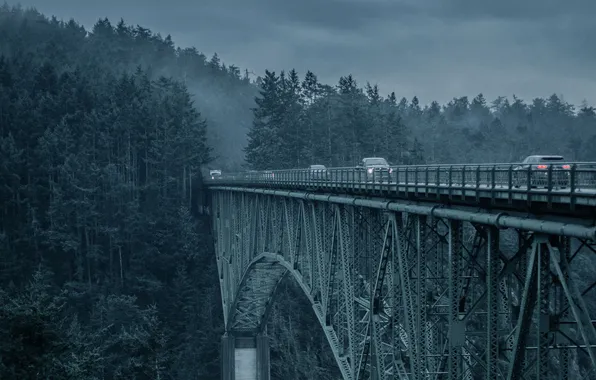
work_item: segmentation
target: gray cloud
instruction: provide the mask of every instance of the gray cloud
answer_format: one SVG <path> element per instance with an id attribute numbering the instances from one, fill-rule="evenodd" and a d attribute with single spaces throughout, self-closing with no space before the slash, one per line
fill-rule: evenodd
<path id="1" fill-rule="evenodd" d="M 507 0 L 484 2 L 473 0 L 313 0 L 290 1 L 270 0 L 202 0 L 194 2 L 175 0 L 105 0 L 101 2 L 84 2 L 80 0 L 22 0 L 25 6 L 35 5 L 42 12 L 66 19 L 75 18 L 89 28 L 99 17 L 107 17 L 116 22 L 121 16 L 128 24 L 140 24 L 164 35 L 170 34 L 180 46 L 194 46 L 209 55 L 217 51 L 224 61 L 260 73 L 267 69 L 277 71 L 294 68 L 303 73 L 309 68 L 325 82 L 335 85 L 340 75 L 354 74 L 361 85 L 368 81 L 379 84 L 383 92 L 395 91 L 398 96 L 418 96 L 424 104 L 434 100 L 445 102 L 456 96 L 473 96 L 482 91 L 488 98 L 515 94 L 525 99 L 562 92 L 568 101 L 578 104 L 583 99 L 596 104 L 596 77 L 592 74 L 596 61 L 596 22 L 596 0 Z"/>
<path id="2" fill-rule="evenodd" d="M 587 16 L 586 12 L 594 12 L 596 9 L 596 3 L 584 0 L 570 0 L 563 2 L 559 0 L 507 0 L 484 2 L 472 0 L 453 0 L 449 1 L 431 0 L 434 3 L 440 3 L 442 13 L 449 16 L 467 19 L 472 18 L 491 18 L 511 20 L 520 20 L 533 21 L 550 20 L 567 15 L 578 15 Z"/>

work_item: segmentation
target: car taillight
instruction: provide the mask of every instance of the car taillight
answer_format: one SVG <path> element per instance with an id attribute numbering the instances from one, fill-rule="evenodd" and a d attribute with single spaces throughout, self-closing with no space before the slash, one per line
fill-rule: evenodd
<path id="1" fill-rule="evenodd" d="M 537 169 L 547 169 L 547 165 L 537 165 Z"/>
<path id="2" fill-rule="evenodd" d="M 562 168 L 568 170 L 572 167 L 571 166 L 566 164 L 567 165 L 562 165 Z"/>

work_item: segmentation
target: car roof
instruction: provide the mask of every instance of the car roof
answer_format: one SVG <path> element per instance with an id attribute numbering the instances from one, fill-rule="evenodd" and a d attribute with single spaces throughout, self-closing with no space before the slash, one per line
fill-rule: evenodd
<path id="1" fill-rule="evenodd" d="M 563 158 L 563 156 L 559 155 L 532 155 L 527 157 L 544 158 Z"/>
<path id="2" fill-rule="evenodd" d="M 564 157 L 560 155 L 532 155 L 525 158 L 524 161 L 527 160 L 531 160 L 529 159 L 541 161 L 543 160 L 546 161 L 559 161 L 564 160 Z"/>

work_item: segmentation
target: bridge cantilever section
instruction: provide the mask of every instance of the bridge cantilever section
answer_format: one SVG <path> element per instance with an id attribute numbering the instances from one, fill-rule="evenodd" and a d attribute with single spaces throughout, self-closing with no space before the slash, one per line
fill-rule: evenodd
<path id="1" fill-rule="evenodd" d="M 578 368 L 589 378 L 596 377 L 596 315 L 591 305 L 596 301 L 596 279 L 577 276 L 579 271 L 596 266 L 596 235 L 594 195 L 589 192 L 585 175 L 582 188 L 556 190 L 568 193 L 555 195 L 554 189 L 524 189 L 526 199 L 507 190 L 473 188 L 464 203 L 454 187 L 441 187 L 437 198 L 430 188 L 404 193 L 402 187 L 412 188 L 412 183 L 366 183 L 334 180 L 320 186 L 308 179 L 293 181 L 256 178 L 254 172 L 243 179 L 231 178 L 207 181 L 208 201 L 203 205 L 211 214 L 226 329 L 222 343 L 225 380 L 246 379 L 269 380 L 269 351 L 265 325 L 280 282 L 286 277 L 294 278 L 310 302 L 330 346 L 344 380 L 443 378 L 453 380 L 470 380 L 474 378 L 521 380 L 526 377 L 567 379 L 579 377 Z M 542 205 L 539 209 L 515 208 L 529 203 Z M 270 177 L 271 171 L 256 174 Z M 508 202 L 518 196 L 519 202 Z"/>
<path id="2" fill-rule="evenodd" d="M 267 318 L 275 296 L 275 290 L 283 278 L 289 274 L 298 284 L 310 302 L 326 336 L 344 379 L 352 379 L 353 354 L 349 354 L 343 346 L 346 332 L 339 337 L 331 322 L 328 308 L 336 308 L 330 312 L 336 314 L 338 306 L 328 300 L 338 296 L 338 284 L 334 286 L 333 296 L 326 289 L 322 291 L 330 263 L 323 252 L 328 238 L 315 228 L 322 225 L 314 215 L 321 213 L 309 205 L 293 202 L 286 202 L 278 198 L 252 196 L 248 194 L 238 196 L 231 192 L 213 192 L 212 197 L 212 213 L 218 271 L 220 275 L 220 288 L 222 295 L 226 333 L 222 347 L 225 365 L 224 370 L 226 379 L 233 379 L 245 373 L 253 373 L 251 368 L 259 368 L 262 374 L 258 379 L 268 379 L 263 363 L 267 361 L 266 356 L 254 353 L 255 348 L 259 352 L 259 339 L 264 335 Z M 239 368 L 237 364 L 243 362 L 233 355 L 241 355 L 241 350 L 253 350 L 246 353 L 251 356 L 249 368 Z M 335 214 L 327 221 L 336 228 L 340 223 Z M 261 339 L 261 351 L 264 344 Z M 261 362 L 255 357 L 262 357 Z"/>

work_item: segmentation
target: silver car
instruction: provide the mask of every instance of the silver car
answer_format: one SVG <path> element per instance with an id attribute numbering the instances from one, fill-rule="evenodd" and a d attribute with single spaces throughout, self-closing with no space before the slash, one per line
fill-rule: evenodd
<path id="1" fill-rule="evenodd" d="M 555 155 L 532 155 L 525 158 L 521 164 L 513 168 L 514 173 L 513 178 L 513 185 L 517 187 L 529 185 L 529 187 L 548 187 L 548 178 L 549 168 L 552 168 L 552 173 L 551 182 L 553 187 L 569 187 L 570 168 L 570 164 L 565 164 L 563 156 Z"/>

